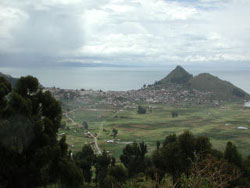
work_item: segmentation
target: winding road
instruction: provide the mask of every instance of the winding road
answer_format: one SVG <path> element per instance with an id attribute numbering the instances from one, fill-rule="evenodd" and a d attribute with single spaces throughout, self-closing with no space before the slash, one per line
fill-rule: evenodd
<path id="1" fill-rule="evenodd" d="M 95 147 L 96 149 L 97 154 L 101 155 L 102 154 L 102 150 L 100 148 L 98 144 L 98 140 L 97 140 L 99 136 L 100 136 L 102 131 L 103 131 L 103 127 L 104 123 L 106 120 L 105 120 L 103 121 L 102 121 L 100 126 L 98 134 L 96 136 L 92 133 L 89 131 L 88 131 L 91 137 L 93 138 Z M 72 110 L 68 112 L 65 112 L 64 114 L 67 119 L 70 120 L 70 121 L 72 124 L 77 126 L 78 124 L 78 127 L 81 127 L 81 125 L 73 120 L 68 114 L 76 111 L 81 108 L 77 108 L 77 109 Z M 120 110 L 116 111 L 114 114 L 110 115 L 112 116 L 119 113 L 121 111 Z"/>
<path id="2" fill-rule="evenodd" d="M 98 143 L 97 139 L 100 134 L 101 130 L 103 127 L 103 122 L 105 121 L 101 122 L 101 124 L 99 132 L 97 136 L 95 136 L 89 131 L 88 131 L 90 135 L 94 140 L 95 147 L 98 155 L 99 153 L 101 156 L 102 152 L 99 146 L 98 147 Z M 64 113 L 65 117 L 74 125 L 78 125 L 80 127 L 81 125 L 73 120 L 68 114 L 74 112 L 78 110 L 79 109 L 74 109 L 74 110 L 67 112 Z"/>

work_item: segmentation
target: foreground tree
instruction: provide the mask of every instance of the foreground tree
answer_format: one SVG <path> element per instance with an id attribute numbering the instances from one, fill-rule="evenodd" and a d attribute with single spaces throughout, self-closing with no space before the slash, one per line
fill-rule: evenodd
<path id="1" fill-rule="evenodd" d="M 84 145 L 81 152 L 76 153 L 76 155 L 74 155 L 74 160 L 78 167 L 80 167 L 82 169 L 84 178 L 86 182 L 90 183 L 92 178 L 92 173 L 91 168 L 93 164 L 94 166 L 95 155 L 93 150 L 90 145 Z"/>
<path id="2" fill-rule="evenodd" d="M 76 170 L 76 166 L 70 162 L 67 153 L 67 147 L 65 136 L 58 142 L 57 133 L 60 124 L 62 113 L 60 104 L 52 96 L 49 92 L 43 92 L 41 87 L 37 79 L 31 76 L 26 77 L 21 77 L 17 82 L 16 87 L 10 94 L 10 85 L 2 78 L 0 78 L 0 97 L 1 105 L 5 107 L 1 108 L 0 117 L 0 186 L 7 188 L 17 187 L 22 188 L 31 188 L 40 186 L 44 186 L 48 184 L 55 183 L 67 184 L 64 174 L 65 169 L 76 171 L 71 179 L 74 183 L 74 188 L 81 184 L 81 172 Z M 72 179 L 79 179 L 76 181 Z"/>
<path id="3" fill-rule="evenodd" d="M 184 131 L 184 133 L 180 135 L 179 134 L 178 140 L 178 144 L 180 148 L 181 154 L 182 165 L 182 169 L 187 176 L 189 175 L 189 171 L 191 167 L 192 162 L 195 160 L 195 154 L 196 152 L 195 147 L 196 143 L 196 139 L 192 133 L 188 131 Z"/>
<path id="4" fill-rule="evenodd" d="M 211 145 L 209 141 L 206 137 L 201 137 L 195 138 L 193 134 L 189 131 L 185 131 L 185 132 L 177 137 L 175 134 L 167 136 L 163 142 L 163 146 L 154 151 L 152 155 L 152 159 L 155 167 L 155 173 L 157 173 L 157 178 L 159 183 L 166 173 L 171 176 L 173 181 L 173 185 L 179 186 L 179 180 L 182 174 L 188 177 L 190 175 L 190 171 L 192 164 L 196 159 L 207 155 L 211 150 Z"/>
<path id="5" fill-rule="evenodd" d="M 172 143 L 176 142 L 177 141 L 177 137 L 176 134 L 172 134 L 168 136 L 167 136 L 164 141 L 163 143 L 163 147 L 164 147 L 169 144 Z"/>
<path id="6" fill-rule="evenodd" d="M 6 106 L 7 102 L 6 96 L 11 92 L 11 84 L 9 83 L 8 82 L 5 78 L 0 76 L 0 114 L 1 116 L 2 112 Z"/>
<path id="7" fill-rule="evenodd" d="M 143 142 L 139 143 L 135 143 L 126 145 L 126 146 L 123 150 L 123 152 L 120 158 L 121 161 L 128 170 L 128 173 L 130 177 L 138 173 L 146 171 L 145 170 L 147 165 L 147 161 L 145 156 L 147 152 L 147 145 Z"/>
<path id="8" fill-rule="evenodd" d="M 225 161 L 216 159 L 213 155 L 208 155 L 207 158 L 201 161 L 193 162 L 192 166 L 190 170 L 190 176 L 182 176 L 181 181 L 181 188 L 222 188 L 231 187 L 231 183 L 238 179 L 240 176 L 240 172 L 237 168 L 233 167 L 228 163 Z M 232 187 L 238 187 L 236 186 L 238 185 L 234 186 Z"/>
<path id="9" fill-rule="evenodd" d="M 102 154 L 96 157 L 95 161 L 96 177 L 96 184 L 99 183 L 99 186 L 102 187 L 103 187 L 104 180 L 107 175 L 109 167 L 111 167 L 114 163 L 113 161 L 114 159 L 108 155 L 108 153 L 104 150 Z"/>
<path id="10" fill-rule="evenodd" d="M 152 155 L 152 158 L 155 168 L 156 166 L 155 173 L 157 173 L 157 180 L 159 184 L 165 174 L 165 173 L 169 174 L 172 177 L 173 183 L 174 186 L 177 182 L 180 176 L 183 172 L 183 165 L 182 161 L 181 150 L 177 142 L 173 142 L 168 144 L 164 147 L 160 148 L 160 149 L 155 151 Z"/>
<path id="11" fill-rule="evenodd" d="M 242 165 L 242 159 L 241 155 L 238 151 L 236 146 L 231 142 L 228 142 L 224 153 L 224 157 L 228 162 L 237 166 L 237 167 L 241 167 Z"/>
<path id="12" fill-rule="evenodd" d="M 127 179 L 127 171 L 123 166 L 120 165 L 109 167 L 108 174 L 104 180 L 103 185 L 104 188 L 122 188 L 124 184 Z"/>
<path id="13" fill-rule="evenodd" d="M 199 136 L 201 137 L 196 138 L 195 150 L 197 155 L 201 158 L 205 158 L 206 156 L 212 152 L 212 144 L 211 144 L 209 139 L 208 138 L 204 136 Z"/>

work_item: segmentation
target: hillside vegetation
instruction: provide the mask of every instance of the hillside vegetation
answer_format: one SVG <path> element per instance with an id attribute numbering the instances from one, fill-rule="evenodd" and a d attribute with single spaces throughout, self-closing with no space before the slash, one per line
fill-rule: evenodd
<path id="1" fill-rule="evenodd" d="M 231 83 L 227 81 L 222 80 L 219 78 L 208 73 L 203 73 L 198 75 L 194 77 L 184 69 L 180 66 L 177 66 L 174 70 L 169 73 L 166 77 L 161 80 L 156 82 L 154 86 L 158 87 L 158 89 L 162 87 L 163 88 L 170 87 L 168 86 L 174 87 L 178 87 L 179 89 L 181 85 L 183 90 L 189 89 L 190 90 L 197 90 L 204 93 L 208 93 L 210 95 L 207 95 L 207 99 L 216 100 L 232 101 L 241 100 L 248 100 L 250 99 L 250 95 L 241 89 L 235 86 Z"/>
<path id="2" fill-rule="evenodd" d="M 212 97 L 220 99 L 230 99 L 245 98 L 249 98 L 249 95 L 241 89 L 235 86 L 229 82 L 228 81 L 224 81 L 220 79 L 219 78 L 207 73 L 203 73 L 201 74 L 200 74 L 189 81 L 191 88 L 206 92 L 210 92 L 212 93 Z"/>

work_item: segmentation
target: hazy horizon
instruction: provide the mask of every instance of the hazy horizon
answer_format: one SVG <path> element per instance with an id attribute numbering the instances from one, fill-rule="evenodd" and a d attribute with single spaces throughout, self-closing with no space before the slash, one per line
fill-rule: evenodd
<path id="1" fill-rule="evenodd" d="M 120 89 L 124 90 L 137 88 L 143 83 L 150 84 L 162 78 L 177 65 L 181 65 L 192 73 L 205 72 L 213 73 L 250 92 L 247 82 L 250 78 L 246 76 L 250 71 L 250 29 L 249 25 L 250 17 L 250 1 L 246 0 L 193 0 L 189 1 L 181 0 L 96 0 L 40 0 L 36 1 L 28 0 L 1 0 L 0 5 L 0 71 L 15 76 L 24 76 L 28 74 L 38 77 L 41 82 L 47 86 L 68 87 L 76 88 L 81 87 L 100 89 Z M 122 78 L 123 85 L 118 85 L 121 80 L 117 79 L 120 72 L 124 74 Z M 129 69 L 134 78 L 129 77 Z M 238 71 L 248 72 L 242 75 Z M 77 84 L 81 81 L 85 84 Z M 68 74 L 66 70 L 71 70 Z M 225 74 L 215 74 L 220 72 Z"/>
<path id="2" fill-rule="evenodd" d="M 44 87 L 58 87 L 64 89 L 92 89 L 97 90 L 101 89 L 105 91 L 109 90 L 124 91 L 134 89 L 139 89 L 145 84 L 152 84 L 166 76 L 167 74 L 175 68 L 175 66 L 161 67 L 70 67 L 60 66 L 62 67 L 50 68 L 45 68 L 47 67 L 37 69 L 36 67 L 30 68 L 29 69 L 23 68 L 0 68 L 0 72 L 6 73 L 12 76 L 17 77 L 23 76 L 30 75 L 36 76 Z M 249 83 L 250 77 L 250 70 L 242 70 L 240 69 L 236 70 L 229 67 L 222 69 L 216 69 L 212 67 L 208 67 L 204 68 L 189 66 L 183 66 L 186 70 L 195 76 L 201 73 L 209 73 L 220 78 L 220 79 L 228 81 L 232 83 L 236 86 L 250 93 L 250 87 Z"/>

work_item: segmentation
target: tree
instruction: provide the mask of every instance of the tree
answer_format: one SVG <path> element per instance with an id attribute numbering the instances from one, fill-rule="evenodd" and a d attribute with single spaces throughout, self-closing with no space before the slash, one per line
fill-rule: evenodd
<path id="1" fill-rule="evenodd" d="M 133 144 L 128 144 L 123 150 L 123 152 L 120 158 L 121 161 L 128 170 L 128 173 L 130 177 L 131 177 L 138 173 L 143 172 L 145 171 L 146 165 L 146 160 L 145 155 L 147 152 L 147 146 L 144 142 L 138 143 L 134 142 Z"/>
<path id="2" fill-rule="evenodd" d="M 91 168 L 94 164 L 95 156 L 94 152 L 91 146 L 89 145 L 85 145 L 82 147 L 82 151 L 75 154 L 73 158 L 78 167 L 82 169 L 84 178 L 86 182 L 90 183 L 91 182 L 92 174 Z"/>
<path id="3" fill-rule="evenodd" d="M 238 151 L 236 146 L 231 142 L 228 142 L 226 148 L 224 152 L 224 157 L 228 162 L 237 166 L 240 167 L 242 166 L 242 157 Z"/>
<path id="4" fill-rule="evenodd" d="M 178 112 L 171 112 L 173 118 L 178 117 Z"/>
<path id="5" fill-rule="evenodd" d="M 209 137 L 201 136 L 197 138 L 196 137 L 195 150 L 197 155 L 202 158 L 206 157 L 207 155 L 211 153 L 212 148 L 212 144 L 211 144 L 209 139 L 207 138 Z"/>
<path id="6" fill-rule="evenodd" d="M 72 169 L 77 167 L 70 165 L 67 149 L 66 137 L 64 137 L 58 141 L 57 136 L 57 131 L 61 124 L 62 111 L 59 102 L 54 99 L 48 90 L 44 93 L 37 79 L 31 76 L 22 77 L 17 81 L 15 90 L 8 96 L 8 100 L 6 100 L 6 96 L 10 91 L 11 88 L 7 82 L 0 78 L 0 83 L 1 87 L 0 92 L 0 100 L 4 106 L 3 111 L 0 112 L 0 174 L 0 178 L 6 188 L 16 187 L 25 188 L 31 188 L 39 186 L 44 186 L 51 183 L 63 183 L 62 178 L 64 172 L 57 170 L 63 168 L 66 164 L 68 169 L 72 167 Z M 75 173 L 79 175 L 79 176 L 73 178 L 81 178 L 79 173 Z"/>
<path id="7" fill-rule="evenodd" d="M 159 150 L 161 144 L 160 141 L 157 141 L 156 144 L 157 150 Z"/>
<path id="8" fill-rule="evenodd" d="M 84 129 L 88 129 L 88 124 L 85 120 L 82 124 L 82 125 Z"/>
<path id="9" fill-rule="evenodd" d="M 17 81 L 16 86 L 16 92 L 23 96 L 28 96 L 33 95 L 37 94 L 35 93 L 40 91 L 39 86 L 40 88 L 40 86 L 37 78 L 30 76 L 25 76 L 27 77 L 22 77 Z"/>
<path id="10" fill-rule="evenodd" d="M 163 178 L 165 173 L 167 173 L 172 176 L 174 186 L 177 183 L 180 176 L 183 171 L 183 165 L 182 160 L 181 151 L 180 147 L 177 142 L 172 142 L 163 147 L 158 150 L 154 151 L 152 155 L 152 160 L 157 170 L 158 168 L 158 181 L 160 182 L 162 178 Z"/>
<path id="11" fill-rule="evenodd" d="M 104 188 L 113 188 L 111 187 L 115 188 L 122 187 L 126 180 L 127 180 L 127 175 L 128 177 L 127 171 L 123 166 L 119 165 L 115 166 L 113 166 L 109 168 L 108 173 L 108 174 L 104 180 Z"/>
<path id="12" fill-rule="evenodd" d="M 97 156 L 96 159 L 95 163 L 96 175 L 96 183 L 98 182 L 100 186 L 101 188 L 104 182 L 105 177 L 106 177 L 108 172 L 108 168 L 110 167 L 112 163 L 112 159 L 105 150 L 104 150 L 102 154 L 102 155 Z"/>
<path id="13" fill-rule="evenodd" d="M 81 170 L 78 168 L 76 166 L 73 162 L 73 161 L 68 160 L 64 159 L 59 161 L 59 168 L 57 169 L 60 173 L 60 183 L 66 188 L 79 188 L 83 183 L 83 176 Z"/>
<path id="14" fill-rule="evenodd" d="M 214 157 L 210 155 L 209 155 L 203 160 L 194 162 L 190 171 L 191 172 L 190 176 L 182 176 L 181 181 L 181 188 L 222 188 L 231 187 L 231 183 L 238 179 L 240 176 L 240 172 L 236 168 L 232 168 L 232 166 L 226 162 L 222 160 L 219 160 Z M 236 185 L 232 187 L 239 187 Z"/>
<path id="15" fill-rule="evenodd" d="M 189 170 L 190 172 L 191 165 L 195 158 L 195 148 L 196 140 L 194 136 L 188 131 L 185 131 L 185 132 L 177 137 L 175 134 L 167 136 L 165 139 L 161 148 L 154 151 L 152 155 L 152 160 L 156 168 L 156 172 L 158 172 L 158 180 L 159 182 L 163 178 L 165 173 L 171 175 L 173 180 L 173 184 L 179 186 L 179 180 L 182 173 L 184 173 L 187 177 L 189 174 Z"/>
<path id="16" fill-rule="evenodd" d="M 118 133 L 118 130 L 114 128 L 113 127 L 112 134 L 114 139 L 117 135 Z"/>
<path id="17" fill-rule="evenodd" d="M 6 105 L 7 101 L 6 99 L 6 95 L 11 92 L 11 84 L 9 83 L 8 82 L 4 77 L 0 76 L 0 116 L 3 110 Z"/>
<path id="18" fill-rule="evenodd" d="M 167 144 L 172 143 L 177 141 L 177 138 L 176 134 L 170 134 L 172 135 L 167 136 L 164 141 L 163 143 L 163 147 L 165 147 Z"/>
<path id="19" fill-rule="evenodd" d="M 184 173 L 188 176 L 189 174 L 189 170 L 191 167 L 192 162 L 195 160 L 195 148 L 196 140 L 194 136 L 191 132 L 187 131 L 184 131 L 184 133 L 178 136 L 178 141 L 177 141 L 181 151 L 182 165 Z"/>
<path id="20" fill-rule="evenodd" d="M 245 186 L 246 187 L 250 187 L 250 156 L 247 156 L 242 163 L 242 180 L 240 181 L 244 182 Z"/>
<path id="21" fill-rule="evenodd" d="M 145 114 L 146 113 L 146 109 L 143 107 L 139 105 L 138 108 L 137 113 L 140 114 Z"/>
<path id="22" fill-rule="evenodd" d="M 117 182 L 113 176 L 107 175 L 103 181 L 103 183 L 101 187 L 104 188 L 119 188 L 119 186 Z"/>
<path id="23" fill-rule="evenodd" d="M 116 181 L 120 183 L 124 183 L 126 181 L 127 177 L 128 176 L 127 171 L 123 166 L 119 165 L 115 166 L 113 166 L 109 169 L 108 174 L 109 175 L 115 178 Z"/>

